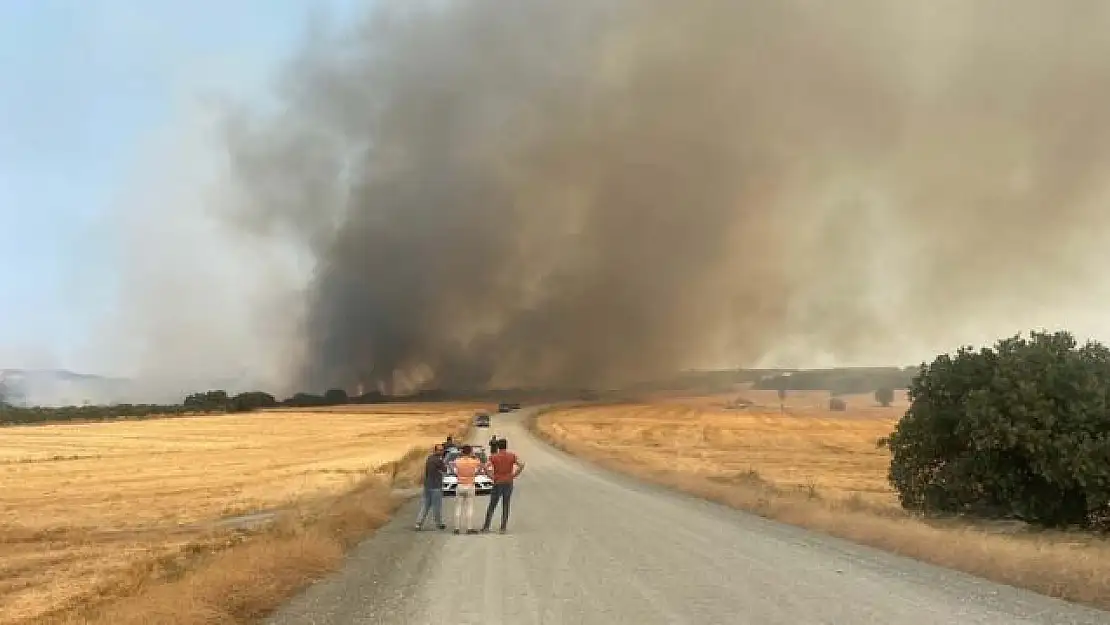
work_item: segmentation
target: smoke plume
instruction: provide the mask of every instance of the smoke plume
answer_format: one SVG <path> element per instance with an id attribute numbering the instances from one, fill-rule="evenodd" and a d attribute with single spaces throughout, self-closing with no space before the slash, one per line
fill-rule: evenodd
<path id="1" fill-rule="evenodd" d="M 1071 323 L 1108 293 L 1097 267 L 1108 256 L 1105 169 L 1110 151 L 1110 45 L 1107 3 L 1092 1 L 991 0 L 976 2 L 638 0 L 403 1 L 376 8 L 365 21 L 337 33 L 319 33 L 282 75 L 279 108 L 265 112 L 240 111 L 225 125 L 236 199 L 227 216 L 241 233 L 297 247 L 314 259 L 292 385 L 306 388 L 513 385 L 593 386 L 628 382 L 714 361 L 750 365 L 770 359 L 880 360 L 1024 329 L 1028 323 Z"/>

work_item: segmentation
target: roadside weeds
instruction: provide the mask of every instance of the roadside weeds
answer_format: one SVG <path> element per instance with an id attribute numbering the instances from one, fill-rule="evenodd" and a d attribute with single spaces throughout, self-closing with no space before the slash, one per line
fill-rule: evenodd
<path id="1" fill-rule="evenodd" d="M 875 505 L 856 497 L 840 501 L 825 501 L 814 487 L 787 490 L 763 479 L 755 470 L 726 479 L 679 473 L 637 463 L 634 457 L 558 434 L 542 416 L 549 411 L 539 411 L 528 422 L 529 429 L 540 439 L 557 448 L 605 468 L 795 526 L 807 528 L 894 553 L 1062 599 L 1110 610 L 1110 541 L 1089 535 L 1060 532 L 1035 532 L 1011 534 L 991 533 L 970 523 L 924 520 L 894 508 Z"/>

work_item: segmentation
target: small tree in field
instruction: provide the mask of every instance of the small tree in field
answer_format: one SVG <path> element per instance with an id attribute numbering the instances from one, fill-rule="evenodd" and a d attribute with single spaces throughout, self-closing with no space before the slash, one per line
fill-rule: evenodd
<path id="1" fill-rule="evenodd" d="M 339 388 L 333 388 L 325 392 L 324 399 L 327 404 L 334 405 L 339 405 L 348 403 L 349 399 L 347 392 L 343 389 Z"/>
<path id="2" fill-rule="evenodd" d="M 909 389 L 911 404 L 886 443 L 892 453 L 889 478 L 905 508 L 919 511 L 969 514 L 990 517 L 1015 517 L 1044 526 L 1096 526 L 1103 522 L 1110 510 L 1110 350 L 1094 341 L 1080 347 L 1068 332 L 1034 333 L 1027 339 L 1015 336 L 978 351 L 963 347 L 954 355 L 940 355 L 914 378 Z"/>
<path id="3" fill-rule="evenodd" d="M 230 399 L 228 410 L 231 412 L 248 412 L 261 409 L 276 407 L 277 403 L 276 399 L 271 395 L 267 393 L 259 391 L 241 393 Z"/>
<path id="4" fill-rule="evenodd" d="M 889 387 L 882 387 L 875 391 L 875 400 L 884 407 L 888 407 L 894 402 L 894 390 Z"/>

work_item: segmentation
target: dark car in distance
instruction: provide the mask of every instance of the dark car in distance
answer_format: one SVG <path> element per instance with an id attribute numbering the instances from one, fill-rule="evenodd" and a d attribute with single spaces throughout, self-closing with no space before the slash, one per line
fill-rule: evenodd
<path id="1" fill-rule="evenodd" d="M 474 423 L 475 427 L 490 427 L 490 416 L 484 413 L 480 413 L 474 417 Z"/>

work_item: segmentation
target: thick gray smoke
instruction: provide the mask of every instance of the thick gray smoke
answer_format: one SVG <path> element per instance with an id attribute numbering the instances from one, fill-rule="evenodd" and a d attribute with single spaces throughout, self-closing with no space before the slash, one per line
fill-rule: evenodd
<path id="1" fill-rule="evenodd" d="M 917 346 L 952 348 L 956 338 L 1020 331 L 1040 313 L 1076 310 L 1105 295 L 1096 265 L 1107 255 L 1105 169 L 1110 151 L 1109 5 L 1098 1 L 997 0 L 973 2 L 650 0 L 550 0 L 405 2 L 388 3 L 355 28 L 314 39 L 283 77 L 280 111 L 236 116 L 227 129 L 238 190 L 234 223 L 252 233 L 303 246 L 315 257 L 297 383 L 305 386 L 522 385 L 605 385 L 648 377 L 711 361 L 750 364 L 769 358 L 826 355 L 839 361 L 896 357 Z"/>

